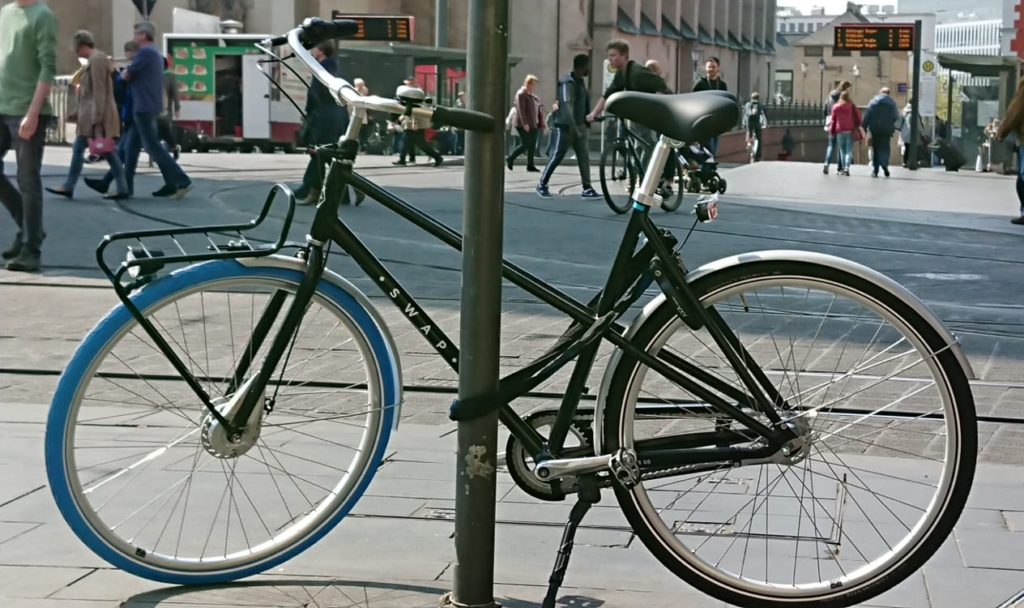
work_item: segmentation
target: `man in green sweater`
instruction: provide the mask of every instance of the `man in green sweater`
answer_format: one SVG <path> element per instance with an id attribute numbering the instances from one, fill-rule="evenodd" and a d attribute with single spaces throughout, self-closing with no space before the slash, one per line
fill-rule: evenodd
<path id="1" fill-rule="evenodd" d="M 19 230 L 14 244 L 0 254 L 7 261 L 7 270 L 33 272 L 39 269 L 43 236 L 42 221 L 42 191 L 41 168 L 46 128 L 53 114 L 48 97 L 56 69 L 56 48 L 57 22 L 51 11 L 36 0 L 17 0 L 0 8 L 0 200 L 14 218 Z M 17 164 L 17 189 L 3 172 L 3 159 L 11 148 L 15 153 Z"/>

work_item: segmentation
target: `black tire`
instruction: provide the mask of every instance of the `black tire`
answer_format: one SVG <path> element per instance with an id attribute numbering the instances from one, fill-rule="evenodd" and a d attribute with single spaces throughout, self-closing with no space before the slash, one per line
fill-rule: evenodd
<path id="1" fill-rule="evenodd" d="M 671 189 L 670 193 L 663 197 L 662 210 L 666 212 L 673 212 L 677 210 L 682 203 L 684 188 L 684 182 L 681 164 L 679 162 L 675 162 L 672 167 L 671 172 L 671 176 L 668 180 L 668 184 Z M 671 157 L 669 162 L 674 161 Z"/>
<path id="2" fill-rule="evenodd" d="M 720 194 L 725 194 L 727 189 L 727 180 L 724 178 L 719 178 L 717 192 Z"/>
<path id="3" fill-rule="evenodd" d="M 951 427 L 940 443 L 915 452 L 917 425 L 931 424 L 933 420 L 912 416 L 896 418 L 902 412 L 889 410 L 867 423 L 890 425 L 880 427 L 877 433 L 860 435 L 858 441 L 870 445 L 860 449 L 866 453 L 849 455 L 850 447 L 840 448 L 846 458 L 873 463 L 879 469 L 877 472 L 862 468 L 853 467 L 851 486 L 845 472 L 840 480 L 833 468 L 837 487 L 841 487 L 843 500 L 833 495 L 833 505 L 842 503 L 848 509 L 859 508 L 869 524 L 876 526 L 868 513 L 877 513 L 884 517 L 884 511 L 873 505 L 873 510 L 865 511 L 856 498 L 861 477 L 857 470 L 870 479 L 880 477 L 886 492 L 875 497 L 880 505 L 896 499 L 891 495 L 901 495 L 900 490 L 884 483 L 903 478 L 899 474 L 934 481 L 936 492 L 926 504 L 927 511 L 919 509 L 922 513 L 920 521 L 909 517 L 910 525 L 899 520 L 907 530 L 906 544 L 890 543 L 879 529 L 874 527 L 885 546 L 881 546 L 877 563 L 864 556 L 864 566 L 874 566 L 878 569 L 853 572 L 849 580 L 839 579 L 848 576 L 844 569 L 842 576 L 834 579 L 822 574 L 822 568 L 832 566 L 814 545 L 828 545 L 827 528 L 825 533 L 817 534 L 817 523 L 813 535 L 805 522 L 803 535 L 816 537 L 808 544 L 803 542 L 799 523 L 792 525 L 796 513 L 788 511 L 785 502 L 781 511 L 789 515 L 788 519 L 779 513 L 779 507 L 774 510 L 776 526 L 798 530 L 795 537 L 791 530 L 788 537 L 768 529 L 768 508 L 765 506 L 764 533 L 760 533 L 760 514 L 755 499 L 760 495 L 760 473 L 757 480 L 757 495 L 738 510 L 726 529 L 728 519 L 723 512 L 716 512 L 714 506 L 707 502 L 723 481 L 731 481 L 725 488 L 737 488 L 736 479 L 728 479 L 739 471 L 764 470 L 774 466 L 780 471 L 780 478 L 786 478 L 796 464 L 761 463 L 730 468 L 731 462 L 714 471 L 692 472 L 689 475 L 697 477 L 683 477 L 688 474 L 677 470 L 647 473 L 649 478 L 658 478 L 657 484 L 644 479 L 634 488 L 626 488 L 620 484 L 614 486 L 616 498 L 636 534 L 661 563 L 687 583 L 727 603 L 743 606 L 760 606 L 769 608 L 793 607 L 833 608 L 859 604 L 892 588 L 919 569 L 951 534 L 955 523 L 965 506 L 975 469 L 977 423 L 973 399 L 963 367 L 942 336 L 910 305 L 880 285 L 831 266 L 797 261 L 754 261 L 719 270 L 698 278 L 691 285 L 702 302 L 715 304 L 716 299 L 727 299 L 737 290 L 763 285 L 766 290 L 778 290 L 781 295 L 785 289 L 780 284 L 791 281 L 795 284 L 831 286 L 833 293 L 846 293 L 854 297 L 851 301 L 864 305 L 865 310 L 879 311 L 879 319 L 893 321 L 895 336 L 910 336 L 906 342 L 913 350 L 907 352 L 923 355 L 920 364 L 931 374 L 931 384 L 924 389 L 933 389 L 941 398 L 934 401 L 927 395 L 912 398 L 923 403 L 922 407 L 940 408 L 932 411 L 946 413 L 942 420 Z M 659 404 L 664 397 L 650 392 L 650 386 L 655 390 L 682 390 L 645 366 L 638 364 L 637 359 L 624 354 L 613 370 L 605 403 L 601 453 L 613 453 L 632 444 L 636 426 L 649 425 L 653 438 L 675 424 L 684 432 L 695 432 L 696 419 L 691 411 L 687 417 L 677 416 L 676 420 L 666 420 L 664 415 L 647 417 L 636 409 L 637 396 L 642 394 L 645 404 Z M 826 428 L 830 417 L 837 416 L 841 424 L 854 417 L 857 424 L 880 411 L 876 409 L 878 402 L 859 394 L 857 401 L 849 402 L 862 409 L 854 412 L 834 412 L 832 407 L 823 414 L 819 411 L 824 406 L 811 406 L 811 418 L 803 418 L 804 421 L 811 420 L 808 444 L 802 466 L 805 477 L 813 462 L 827 462 L 827 454 L 821 451 L 823 445 L 847 468 L 850 467 L 833 448 L 827 446 L 828 440 L 839 442 L 839 445 L 850 445 L 844 436 L 833 428 Z M 660 352 L 662 345 L 678 331 L 690 331 L 678 317 L 675 306 L 666 300 L 634 334 L 632 343 L 649 352 Z M 729 535 L 746 536 L 748 546 L 752 537 L 765 546 L 759 555 L 757 545 L 751 550 L 751 557 L 756 563 L 763 556 L 765 566 L 764 584 L 760 580 L 760 570 L 751 566 L 744 577 L 744 567 L 739 567 L 739 575 L 729 571 L 730 565 L 719 566 L 733 548 L 730 544 L 714 564 L 710 563 L 717 558 L 700 556 L 704 542 L 691 549 L 683 543 L 696 543 L 702 535 L 713 541 L 706 551 L 707 556 L 729 540 Z M 813 579 L 816 586 L 799 589 L 794 584 L 791 590 L 770 586 L 768 568 L 772 561 L 768 556 L 769 538 L 777 555 L 782 555 L 778 543 L 796 539 L 796 549 L 791 553 L 794 582 L 797 579 L 797 564 L 805 566 L 800 570 L 801 577 L 814 572 L 805 559 L 810 555 L 810 563 L 818 564 L 818 579 Z M 709 492 L 706 485 L 703 494 L 696 492 L 688 499 L 696 502 L 698 495 L 701 501 L 690 511 L 691 516 L 699 506 L 706 516 L 686 517 L 664 512 L 674 508 L 685 512 L 689 505 L 675 506 L 681 497 L 672 501 L 672 506 L 654 507 L 645 485 L 651 484 L 650 493 L 663 492 L 665 496 L 672 496 L 663 490 L 696 479 L 695 486 L 681 486 L 687 488 L 684 494 L 697 489 L 699 485 L 718 478 Z M 856 514 L 850 517 L 837 507 L 837 514 L 842 522 L 847 522 L 845 529 L 839 524 L 839 540 L 835 547 L 835 565 L 861 551 L 848 534 L 870 530 Z M 744 319 L 735 319 L 730 323 L 743 343 L 745 330 L 754 334 L 749 345 L 753 357 L 764 362 L 764 359 L 772 359 L 765 363 L 765 370 L 775 372 L 771 369 L 775 355 L 768 354 L 766 345 L 759 352 L 754 341 L 758 335 L 763 342 L 767 342 L 763 329 L 735 323 Z M 929 454 L 942 453 L 946 460 L 938 478 L 920 472 L 928 467 Z M 806 366 L 810 375 L 807 357 L 793 371 L 798 390 L 793 397 L 785 397 L 802 402 L 796 405 L 801 408 L 808 391 L 799 392 L 801 368 Z M 735 302 L 745 302 L 743 306 L 729 308 L 720 302 L 714 305 L 723 315 L 744 315 L 744 306 L 758 302 L 738 299 Z M 900 436 L 891 438 L 905 449 L 887 452 L 876 446 L 884 435 L 888 439 L 892 433 Z M 791 482 L 789 500 L 797 502 L 799 513 L 808 511 L 802 490 L 799 499 Z M 721 413 L 703 412 L 702 423 L 708 426 L 722 424 Z M 704 367 L 714 373 L 715 362 L 710 347 L 699 354 L 701 362 L 711 364 Z M 835 376 L 847 368 L 839 368 L 838 361 L 824 393 L 828 398 L 833 383 L 841 382 Z M 874 343 L 875 337 L 853 365 L 857 374 L 867 374 L 857 368 L 868 364 L 861 361 Z M 785 390 L 784 380 L 790 378 L 785 370 L 774 384 L 780 392 Z M 835 299 L 828 306 L 823 318 L 831 318 L 842 311 L 842 308 L 832 309 Z M 785 580 L 785 587 L 789 589 L 788 568 L 785 565 L 780 573 L 773 572 L 773 575 Z M 754 504 L 748 524 L 738 517 L 753 502 Z M 769 489 L 767 477 L 765 482 L 765 504 L 779 482 Z M 721 501 L 734 497 L 736 489 L 725 489 Z M 837 324 L 850 323 L 853 328 L 860 322 L 860 316 L 850 321 L 849 316 Z M 888 533 L 904 534 L 899 527 L 883 528 Z M 750 483 L 745 486 L 735 504 L 743 500 L 744 491 L 749 495 Z M 679 530 L 662 520 L 676 521 L 685 529 Z M 743 553 L 741 559 L 747 565 L 747 547 L 740 543 Z M 909 425 L 896 432 L 893 420 Z M 647 375 L 651 373 L 654 385 L 642 385 Z M 908 409 L 901 396 L 893 404 L 899 404 L 901 410 Z M 824 505 L 816 498 L 811 500 L 827 515 Z M 790 421 L 804 415 L 805 409 L 789 416 Z M 924 443 L 939 436 L 922 433 Z M 770 305 L 785 309 L 783 298 Z M 778 321 L 768 316 L 763 317 L 774 328 Z M 809 399 L 816 398 L 820 391 L 815 385 Z M 698 522 L 708 521 L 723 522 L 715 524 L 690 523 L 692 518 Z M 758 519 L 757 532 L 750 527 L 756 517 Z M 780 352 L 777 361 L 785 362 L 788 358 Z M 673 353 L 680 354 L 680 346 L 671 347 Z M 793 356 L 795 349 L 791 349 L 790 356 L 794 362 L 801 359 Z M 832 370 L 831 359 L 822 368 Z M 875 370 L 870 373 L 881 376 L 887 372 Z M 908 484 L 922 483 L 917 480 L 905 479 Z M 811 480 L 822 473 L 812 470 Z M 815 448 L 821 461 L 813 460 Z M 776 340 L 770 328 L 768 334 L 773 342 Z M 894 509 L 905 512 L 906 508 L 898 505 Z M 667 483 L 665 477 L 672 476 L 675 481 Z M 819 521 L 808 514 L 808 521 Z M 840 426 L 841 432 L 851 425 Z M 668 444 L 661 444 L 662 448 L 668 449 Z M 887 506 L 898 520 L 899 516 Z M 847 495 L 854 498 L 850 504 Z M 867 549 L 872 556 L 873 547 Z M 894 382 L 904 381 L 898 377 Z M 859 381 L 868 385 L 868 380 Z M 851 356 L 858 356 L 851 350 Z M 903 471 L 916 470 L 916 473 Z M 873 492 L 870 488 L 861 488 Z M 841 363 L 843 354 L 838 359 Z"/>
<path id="4" fill-rule="evenodd" d="M 604 198 L 610 209 L 619 214 L 624 214 L 628 212 L 632 205 L 631 197 L 638 180 L 628 147 L 622 140 L 617 140 L 611 145 L 606 147 L 602 153 L 599 171 L 600 182 Z"/>

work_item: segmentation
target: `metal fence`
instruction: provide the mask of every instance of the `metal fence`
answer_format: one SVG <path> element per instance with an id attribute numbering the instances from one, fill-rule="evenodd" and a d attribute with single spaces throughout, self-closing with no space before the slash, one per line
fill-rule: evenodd
<path id="1" fill-rule="evenodd" d="M 68 121 L 68 114 L 76 109 L 76 98 L 70 93 L 70 83 L 72 76 L 57 76 L 49 94 L 49 100 L 55 114 L 55 120 L 47 128 L 46 143 L 51 145 L 58 144 L 65 145 L 69 143 L 68 126 L 74 128 L 74 123 Z"/>
<path id="2" fill-rule="evenodd" d="M 824 126 L 826 107 L 822 103 L 791 102 L 782 104 L 763 104 L 769 126 L 778 126 L 782 127 L 793 126 Z"/>

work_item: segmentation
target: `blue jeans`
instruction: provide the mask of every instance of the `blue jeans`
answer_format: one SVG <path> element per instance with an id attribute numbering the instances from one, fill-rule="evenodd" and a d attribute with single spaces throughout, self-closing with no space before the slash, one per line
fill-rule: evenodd
<path id="1" fill-rule="evenodd" d="M 158 166 L 164 179 L 166 186 L 178 189 L 191 185 L 191 181 L 161 144 L 157 131 L 157 115 L 149 113 L 135 113 L 132 127 L 125 138 L 127 139 L 126 146 L 125 176 L 128 184 L 133 185 L 135 173 L 141 149 L 145 149 L 149 156 Z"/>
<path id="2" fill-rule="evenodd" d="M 1016 189 L 1020 205 L 1021 216 L 1024 216 L 1024 146 L 1020 146 L 1016 148 L 1017 158 L 1017 172 Z"/>
<path id="3" fill-rule="evenodd" d="M 836 136 L 829 134 L 828 138 L 827 149 L 824 162 L 826 166 L 830 165 L 835 157 L 837 151 L 836 142 Z M 840 169 L 842 168 L 842 158 L 837 159 L 837 163 Z"/>
<path id="4" fill-rule="evenodd" d="M 836 143 L 838 148 L 841 168 L 848 170 L 852 164 L 853 148 L 853 132 L 836 133 Z"/>
<path id="5" fill-rule="evenodd" d="M 88 139 L 84 136 L 77 136 L 73 142 L 71 162 L 68 175 L 63 185 L 64 191 L 73 192 L 83 169 L 85 152 L 88 146 Z M 110 166 L 109 176 L 116 182 L 118 194 L 128 193 L 128 189 L 126 183 L 123 165 L 116 149 L 105 158 Z"/>

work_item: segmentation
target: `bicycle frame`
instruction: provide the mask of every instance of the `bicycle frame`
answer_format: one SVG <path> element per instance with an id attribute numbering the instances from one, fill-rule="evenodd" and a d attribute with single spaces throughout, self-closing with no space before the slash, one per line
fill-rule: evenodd
<path id="1" fill-rule="evenodd" d="M 636 442 L 634 448 L 641 463 L 653 469 L 688 467 L 768 458 L 796 436 L 777 411 L 791 409 L 713 307 L 704 308 L 687 282 L 685 266 L 674 250 L 676 239 L 655 225 L 642 201 L 653 193 L 657 180 L 648 176 L 641 185 L 605 285 L 586 305 L 510 262 L 502 262 L 503 278 L 571 318 L 571 323 L 554 345 L 531 363 L 501 379 L 497 392 L 453 403 L 452 418 L 469 418 L 496 407 L 501 421 L 537 461 L 560 457 L 601 343 L 605 340 L 704 402 L 695 409 L 679 403 L 642 407 L 645 415 L 686 415 L 691 409 L 719 412 L 722 418 L 734 420 L 764 441 L 737 448 L 735 444 L 752 443 L 752 434 L 716 425 L 716 431 L 659 437 Z M 258 353 L 269 337 L 271 342 L 255 376 L 243 385 L 241 381 L 256 362 L 243 356 L 227 379 L 231 390 L 246 387 L 235 416 L 229 421 L 217 410 L 195 376 L 149 320 L 134 306 L 118 278 L 129 268 L 150 262 L 174 263 L 193 260 L 270 255 L 285 245 L 283 238 L 269 248 L 156 258 L 124 263 L 116 275 L 107 270 L 120 299 L 210 413 L 236 438 L 256 407 L 273 408 L 273 399 L 259 402 L 281 358 L 286 357 L 325 268 L 328 244 L 332 242 L 344 250 L 406 317 L 453 370 L 458 371 L 459 349 L 423 308 L 337 214 L 343 193 L 353 188 L 454 249 L 462 251 L 462 235 L 353 171 L 358 145 L 355 140 L 343 140 L 339 147 L 327 146 L 316 151 L 321 160 L 330 160 L 322 197 L 304 247 L 307 270 L 288 308 L 284 293 L 274 293 L 256 323 L 244 352 Z M 705 327 L 741 380 L 742 389 L 672 353 L 651 354 L 631 342 L 618 321 L 655 281 L 682 314 L 684 321 L 694 329 Z M 544 438 L 510 407 L 511 402 L 536 388 L 575 358 L 574 368 L 549 436 Z M 663 169 L 672 149 L 663 137 L 654 147 L 649 168 Z M 112 239 L 164 234 L 170 231 L 151 231 L 108 238 L 96 252 L 103 268 L 102 252 Z M 212 227 L 196 227 L 174 232 L 207 234 Z M 268 335 L 282 312 L 284 317 L 275 336 Z M 266 216 L 275 186 L 259 220 Z M 750 410 L 767 418 L 767 424 Z"/>
<path id="2" fill-rule="evenodd" d="M 657 228 L 642 205 L 635 205 L 604 288 L 586 305 L 506 260 L 501 268 L 505 279 L 571 318 L 572 322 L 559 341 L 538 359 L 501 380 L 496 394 L 483 396 L 474 401 L 478 408 L 497 407 L 501 422 L 539 459 L 559 456 L 602 339 L 607 340 L 766 440 L 760 447 L 720 447 L 750 441 L 751 437 L 728 430 L 689 436 L 684 447 L 667 443 L 664 438 L 638 443 L 637 452 L 647 466 L 661 467 L 693 465 L 732 460 L 737 461 L 768 457 L 795 435 L 785 428 L 766 425 L 742 408 L 755 408 L 777 425 L 782 421 L 774 409 L 787 406 L 718 314 L 701 306 L 685 279 L 685 270 L 673 251 L 674 239 Z M 236 419 L 246 420 L 262 389 L 292 340 L 324 267 L 324 248 L 331 241 L 345 251 L 416 328 L 453 370 L 458 371 L 459 351 L 455 344 L 353 231 L 338 216 L 340 193 L 350 186 L 454 249 L 462 251 L 462 235 L 351 170 L 356 147 L 344 145 L 331 164 L 325 183 L 324 197 L 317 210 L 309 236 L 308 270 L 261 367 L 260 377 L 246 397 Z M 631 343 L 624 335 L 625 328 L 616 321 L 643 293 L 653 276 L 695 326 L 706 326 L 745 384 L 745 392 L 689 362 L 671 355 L 653 356 Z M 576 362 L 549 438 L 545 439 L 508 405 L 512 400 L 529 392 L 575 358 Z M 251 337 L 256 351 L 267 337 L 257 332 Z M 261 320 L 256 329 L 268 331 L 272 323 Z M 671 404 L 662 409 L 678 414 L 683 409 Z M 263 314 L 277 315 L 274 307 L 269 306 Z"/>

